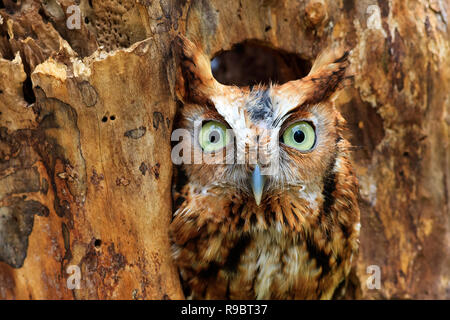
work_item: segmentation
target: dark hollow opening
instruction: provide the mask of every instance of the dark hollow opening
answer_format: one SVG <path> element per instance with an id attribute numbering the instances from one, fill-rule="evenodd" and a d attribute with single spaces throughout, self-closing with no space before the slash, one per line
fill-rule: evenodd
<path id="1" fill-rule="evenodd" d="M 214 77 L 221 83 L 226 85 L 249 86 L 260 84 L 267 85 L 271 83 L 276 83 L 281 84 L 293 80 L 300 79 L 307 75 L 311 68 L 311 63 L 296 54 L 290 53 L 280 50 L 273 49 L 266 45 L 251 41 L 248 41 L 234 46 L 231 50 L 221 52 L 214 57 L 211 62 L 211 66 Z"/>
<path id="2" fill-rule="evenodd" d="M 95 239 L 94 244 L 95 247 L 98 248 L 100 247 L 102 243 L 101 239 Z"/>
<path id="3" fill-rule="evenodd" d="M 34 94 L 32 82 L 30 76 L 27 76 L 27 77 L 23 84 L 23 93 L 24 99 L 29 105 L 34 103 L 36 100 L 35 94 Z"/>

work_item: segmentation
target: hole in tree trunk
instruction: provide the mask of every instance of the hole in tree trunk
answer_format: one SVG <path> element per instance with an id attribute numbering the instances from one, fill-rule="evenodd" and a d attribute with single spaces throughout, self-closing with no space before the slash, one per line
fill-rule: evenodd
<path id="1" fill-rule="evenodd" d="M 95 239 L 94 244 L 95 247 L 98 248 L 100 247 L 102 243 L 101 239 Z"/>
<path id="2" fill-rule="evenodd" d="M 218 53 L 211 61 L 212 72 L 215 78 L 221 83 L 226 85 L 249 86 L 259 84 L 267 85 L 270 83 L 277 83 L 281 84 L 293 80 L 302 78 L 307 75 L 311 67 L 311 63 L 307 60 L 303 59 L 296 54 L 290 53 L 280 50 L 273 49 L 266 45 L 257 42 L 249 41 L 234 46 L 231 50 Z"/>
<path id="3" fill-rule="evenodd" d="M 34 93 L 31 78 L 29 74 L 23 84 L 23 94 L 25 101 L 29 104 L 33 104 L 36 100 L 35 94 Z"/>

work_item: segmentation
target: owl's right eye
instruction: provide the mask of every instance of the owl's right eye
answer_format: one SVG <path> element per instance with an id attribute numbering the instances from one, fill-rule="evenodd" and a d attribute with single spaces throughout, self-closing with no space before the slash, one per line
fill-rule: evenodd
<path id="1" fill-rule="evenodd" d="M 200 131 L 199 138 L 199 143 L 202 148 L 204 152 L 210 152 L 222 149 L 230 142 L 231 136 L 227 129 L 225 125 L 219 122 L 215 121 L 207 121 L 202 127 Z"/>

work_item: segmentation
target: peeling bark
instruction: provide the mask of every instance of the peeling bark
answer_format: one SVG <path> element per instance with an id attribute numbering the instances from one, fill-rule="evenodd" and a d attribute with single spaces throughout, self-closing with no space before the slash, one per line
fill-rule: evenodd
<path id="1" fill-rule="evenodd" d="M 177 273 L 171 261 L 167 232 L 171 217 L 171 184 L 170 135 L 177 106 L 173 91 L 175 68 L 171 44 L 175 35 L 180 33 L 197 42 L 210 57 L 231 61 L 226 69 L 218 69 L 218 79 L 242 84 L 252 78 L 264 80 L 264 76 L 281 81 L 302 76 L 316 55 L 331 44 L 353 47 L 350 56 L 353 79 L 335 102 L 348 122 L 357 173 L 360 182 L 361 230 L 360 253 L 356 261 L 347 298 L 450 298 L 449 133 L 450 79 L 449 2 L 441 0 L 403 1 L 254 0 L 250 1 L 187 0 L 133 1 L 73 1 L 2 0 L 0 17 L 0 299 L 48 298 L 53 299 L 146 299 L 183 298 Z M 263 54 L 267 58 L 256 59 L 254 70 L 273 62 L 277 67 L 255 75 L 241 69 L 249 64 L 236 62 L 240 56 L 220 56 L 223 51 L 237 48 L 244 48 L 239 54 Z M 67 289 L 67 266 L 78 265 L 82 273 L 81 290 Z M 366 284 L 370 264 L 381 268 L 381 289 L 371 291 Z M 72 5 L 79 5 L 81 16 L 79 28 L 67 28 Z"/>

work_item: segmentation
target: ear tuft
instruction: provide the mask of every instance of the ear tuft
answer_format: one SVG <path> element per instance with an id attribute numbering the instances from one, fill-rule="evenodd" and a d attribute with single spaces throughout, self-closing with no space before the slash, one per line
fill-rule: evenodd
<path id="1" fill-rule="evenodd" d="M 326 50 L 316 59 L 310 72 L 302 81 L 307 87 L 311 87 L 313 89 L 305 99 L 304 103 L 316 103 L 326 99 L 338 89 L 345 77 L 346 70 L 349 64 L 348 58 L 350 51 L 341 49 L 330 49 Z"/>
<path id="2" fill-rule="evenodd" d="M 323 51 L 316 59 L 309 74 L 305 77 L 299 80 L 294 80 L 273 88 L 274 95 L 282 97 L 289 102 L 280 107 L 278 111 L 277 118 L 281 119 L 285 115 L 295 109 L 307 104 L 316 104 L 326 100 L 343 84 L 343 80 L 351 77 L 346 77 L 346 70 L 349 64 L 348 58 L 351 51 L 340 48 L 335 49 L 330 48 Z"/>
<path id="3" fill-rule="evenodd" d="M 178 35 L 175 41 L 176 52 L 179 60 L 178 65 L 176 92 L 179 99 L 183 102 L 205 103 L 217 88 L 218 83 L 213 77 L 209 58 L 205 55 L 201 49 L 183 35 Z"/>
<path id="4" fill-rule="evenodd" d="M 350 51 L 342 48 L 329 48 L 324 50 L 317 56 L 309 73 L 308 76 L 310 76 L 319 72 L 325 68 L 334 69 L 340 67 L 344 64 L 346 68 L 348 62 L 348 58 Z"/>

